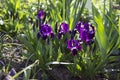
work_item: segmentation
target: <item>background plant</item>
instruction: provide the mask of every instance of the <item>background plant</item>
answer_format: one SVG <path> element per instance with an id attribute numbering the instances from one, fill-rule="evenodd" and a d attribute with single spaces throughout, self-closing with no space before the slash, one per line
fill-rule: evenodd
<path id="1" fill-rule="evenodd" d="M 93 13 L 94 25 L 96 29 L 95 36 L 95 42 L 90 46 L 83 46 L 83 51 L 78 54 L 75 58 L 75 65 L 73 66 L 68 67 L 73 73 L 74 74 L 83 78 L 88 79 L 88 78 L 92 80 L 97 78 L 97 74 L 98 75 L 102 73 L 103 75 L 106 71 L 107 68 L 109 74 L 109 70 L 114 69 L 113 66 L 113 65 L 117 65 L 117 63 L 109 64 L 109 62 L 119 59 L 116 57 L 110 57 L 110 55 L 115 53 L 115 52 L 119 50 L 119 30 L 119 17 L 120 16 L 116 15 L 116 10 L 113 11 L 112 4 L 112 2 L 110 1 L 108 2 L 107 0 L 107 4 L 110 4 L 106 8 L 106 1 L 104 1 L 103 8 L 101 9 L 96 8 L 95 2 L 93 0 L 93 9 L 92 7 Z M 118 79 L 118 77 L 117 77 L 113 79 Z M 111 77 L 108 77 L 106 74 L 107 78 L 109 78 Z M 86 75 L 87 77 L 83 76 Z M 115 37 L 112 37 L 113 36 Z M 109 68 L 108 67 L 109 65 Z M 111 66 L 113 67 L 110 67 Z"/>

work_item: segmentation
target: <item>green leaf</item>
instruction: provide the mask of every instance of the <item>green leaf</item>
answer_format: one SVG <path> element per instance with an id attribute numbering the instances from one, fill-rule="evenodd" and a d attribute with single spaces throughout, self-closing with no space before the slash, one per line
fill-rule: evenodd
<path id="1" fill-rule="evenodd" d="M 77 9 L 75 12 L 74 17 L 75 18 L 72 26 L 73 26 L 73 29 L 75 27 L 76 23 L 77 22 L 78 22 L 80 18 L 83 11 L 84 11 L 87 0 L 82 0 L 82 2 L 78 0 L 78 3 L 80 3 L 76 5 Z"/>
<path id="2" fill-rule="evenodd" d="M 113 22 L 111 18 L 107 15 L 106 16 L 112 24 L 115 30 L 119 33 L 119 31 L 116 26 Z"/>
<path id="3" fill-rule="evenodd" d="M 51 6 L 50 6 L 52 9 L 53 14 L 51 15 L 53 16 L 57 16 L 57 17 L 61 22 L 62 20 L 62 16 L 61 18 L 60 12 L 58 8 L 59 7 L 56 7 L 54 2 L 50 0 L 49 1 Z M 56 14 L 57 15 L 55 15 L 55 14 Z"/>
<path id="4" fill-rule="evenodd" d="M 20 8 L 20 0 L 16 0 L 15 10 L 18 11 L 16 10 Z"/>
<path id="5" fill-rule="evenodd" d="M 24 80 L 26 80 L 30 79 L 31 69 L 27 69 L 29 70 L 24 70 Z"/>
<path id="6" fill-rule="evenodd" d="M 120 17 L 118 23 L 118 27 L 119 37 L 120 35 Z"/>
<path id="7" fill-rule="evenodd" d="M 58 54 L 57 61 L 61 61 L 60 60 L 63 54 L 61 52 L 60 47 L 58 50 Z"/>
<path id="8" fill-rule="evenodd" d="M 10 3 L 13 4 L 14 4 L 14 0 L 10 0 Z"/>
<path id="9" fill-rule="evenodd" d="M 108 41 L 107 36 L 105 30 L 105 29 L 102 18 L 100 15 L 100 13 L 99 13 L 97 8 L 93 5 L 93 11 L 94 15 L 93 13 L 94 18 L 94 22 L 95 21 L 97 25 L 96 26 L 96 33 L 95 38 L 96 36 L 97 41 L 102 52 L 102 53 L 106 53 L 106 52 L 108 45 Z"/>
<path id="10" fill-rule="evenodd" d="M 118 25 L 119 29 L 118 27 L 119 31 L 119 37 L 118 41 L 119 41 L 118 43 L 118 45 L 119 43 L 118 48 L 120 48 L 120 18 L 119 19 Z"/>
<path id="11" fill-rule="evenodd" d="M 33 47 L 30 43 L 26 38 L 22 36 L 18 36 L 18 39 L 24 44 L 27 49 L 31 51 L 31 53 L 34 52 L 34 48 Z"/>
<path id="12" fill-rule="evenodd" d="M 23 29 L 23 24 L 20 24 L 18 21 L 15 26 L 15 31 L 17 31 L 17 32 L 21 31 L 22 27 Z"/>
<path id="13" fill-rule="evenodd" d="M 25 14 L 23 13 L 25 12 L 19 11 L 19 19 L 22 19 Z"/>
<path id="14" fill-rule="evenodd" d="M 76 64 L 76 69 L 80 71 L 82 70 L 79 64 Z"/>

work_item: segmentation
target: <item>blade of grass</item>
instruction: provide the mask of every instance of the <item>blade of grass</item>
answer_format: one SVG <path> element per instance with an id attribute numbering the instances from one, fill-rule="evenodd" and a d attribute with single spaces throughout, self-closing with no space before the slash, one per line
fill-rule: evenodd
<path id="1" fill-rule="evenodd" d="M 36 60 L 35 62 L 27 67 L 20 71 L 12 77 L 14 79 L 20 75 L 20 74 L 29 69 L 30 69 L 35 66 L 39 63 L 39 60 Z"/>

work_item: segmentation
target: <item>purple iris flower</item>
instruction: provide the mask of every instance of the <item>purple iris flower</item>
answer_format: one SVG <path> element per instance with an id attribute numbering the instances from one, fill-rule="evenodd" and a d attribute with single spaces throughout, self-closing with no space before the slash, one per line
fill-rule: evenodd
<path id="1" fill-rule="evenodd" d="M 4 62 L 0 60 L 0 66 L 3 66 L 1 67 L 5 66 Z"/>
<path id="2" fill-rule="evenodd" d="M 79 53 L 77 52 L 82 50 L 81 44 L 80 46 L 80 41 L 78 40 L 71 39 L 67 41 L 69 42 L 68 43 L 67 48 L 71 50 L 74 57 L 77 53 Z"/>
<path id="3" fill-rule="evenodd" d="M 46 14 L 43 10 L 39 10 L 38 13 L 38 18 L 42 20 L 45 18 Z"/>
<path id="4" fill-rule="evenodd" d="M 61 39 L 62 35 L 63 35 L 69 31 L 69 25 L 67 23 L 63 22 L 64 23 L 61 23 L 58 35 L 58 38 Z"/>
<path id="5" fill-rule="evenodd" d="M 14 76 L 16 73 L 16 71 L 13 67 L 9 72 L 10 77 L 11 76 Z M 4 70 L 5 65 L 3 61 L 0 60 L 0 67 L 1 65 Z M 5 80 L 10 80 L 9 77 L 5 77 Z"/>
<path id="6" fill-rule="evenodd" d="M 16 71 L 13 67 L 9 72 L 10 77 L 11 76 L 14 76 L 16 73 Z"/>
<path id="7" fill-rule="evenodd" d="M 3 61 L 1 59 L 0 62 L 0 69 L 4 69 L 5 67 L 5 65 Z"/>
<path id="8" fill-rule="evenodd" d="M 37 35 L 38 40 L 41 36 L 44 41 L 48 36 L 51 36 L 51 38 L 54 38 L 54 34 L 52 30 L 51 26 L 50 26 L 46 24 L 42 25 Z"/>
<path id="9" fill-rule="evenodd" d="M 77 31 L 80 33 L 80 37 L 82 41 L 83 41 L 87 44 L 89 44 L 93 43 L 94 40 L 93 39 L 95 35 L 95 31 L 93 26 L 87 23 L 82 22 L 78 22 L 76 26 Z"/>

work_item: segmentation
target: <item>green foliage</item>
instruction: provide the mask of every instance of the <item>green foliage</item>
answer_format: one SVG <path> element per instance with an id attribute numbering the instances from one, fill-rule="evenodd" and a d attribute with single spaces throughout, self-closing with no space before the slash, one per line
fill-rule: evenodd
<path id="1" fill-rule="evenodd" d="M 97 75 L 101 74 L 105 75 L 105 70 L 106 68 L 114 65 L 114 66 L 120 64 L 114 63 L 110 65 L 109 62 L 114 61 L 115 61 L 120 58 L 118 57 L 113 57 L 109 55 L 113 54 L 118 53 L 119 49 L 119 31 L 119 19 L 116 13 L 116 11 L 111 8 L 111 2 L 109 2 L 109 7 L 108 9 L 105 7 L 101 10 L 99 10 L 93 2 L 92 7 L 92 12 L 94 21 L 94 25 L 96 30 L 95 37 L 95 42 L 90 46 L 83 46 L 83 51 L 78 54 L 74 59 L 74 64 L 73 66 L 69 66 L 68 68 L 76 77 L 76 75 L 81 77 L 82 78 L 86 80 L 92 80 L 96 79 Z M 105 5 L 106 4 L 104 0 L 104 7 Z M 117 78 L 118 77 L 114 78 L 117 79 Z M 107 73 L 109 74 L 109 72 Z M 109 76 L 111 75 L 107 75 Z"/>
<path id="2" fill-rule="evenodd" d="M 51 22 L 51 25 L 54 26 L 55 26 L 56 21 L 57 22 L 61 22 L 65 21 L 69 24 L 69 28 L 72 30 L 75 26 L 78 21 L 80 20 L 81 16 L 81 15 L 83 12 L 85 8 L 86 0 L 60 0 L 56 1 L 52 0 L 49 0 L 50 5 L 49 3 L 48 6 L 48 8 L 50 16 L 50 18 L 49 22 Z"/>
<path id="3" fill-rule="evenodd" d="M 5 23 L 1 25 L 0 26 L 0 32 L 11 35 L 11 36 L 15 36 L 20 33 L 24 31 L 21 30 L 25 30 L 25 27 L 24 26 L 28 24 L 25 24 L 29 22 L 29 18 L 33 17 L 32 13 L 31 15 L 32 10 L 28 8 L 32 6 L 30 5 L 29 4 L 26 8 L 27 2 L 25 2 L 21 0 L 8 0 L 10 1 L 6 0 L 5 0 L 2 5 L 0 2 L 0 13 L 1 11 L 0 15 L 0 19 Z M 33 13 L 34 15 L 34 12 Z"/>

